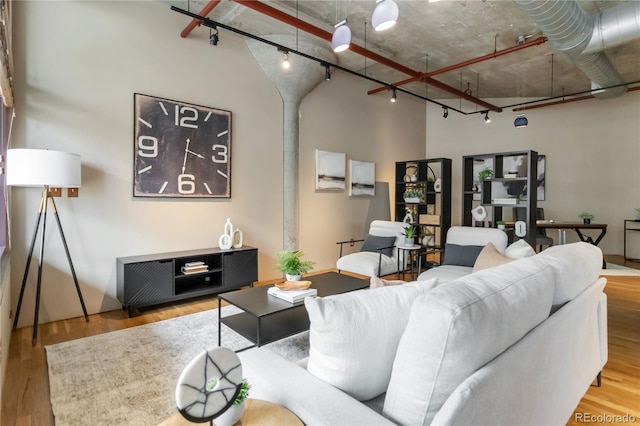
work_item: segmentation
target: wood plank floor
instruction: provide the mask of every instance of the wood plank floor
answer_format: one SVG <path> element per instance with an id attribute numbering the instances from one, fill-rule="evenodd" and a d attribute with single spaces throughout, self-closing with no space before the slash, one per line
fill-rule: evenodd
<path id="1" fill-rule="evenodd" d="M 167 319 L 211 309 L 218 308 L 216 299 L 206 298 L 146 310 L 139 316 L 129 319 L 124 311 L 113 311 L 90 316 L 90 322 L 86 323 L 83 318 L 64 320 L 40 325 L 37 346 L 31 346 L 32 327 L 13 330 L 0 419 L 0 424 L 4 426 L 40 426 L 55 425 L 49 399 L 49 389 L 46 354 L 43 346 Z M 569 424 L 581 424 L 580 417 L 613 416 L 632 415 L 640 423 L 640 332 L 637 327 L 640 322 L 640 277 L 617 277 L 609 277 L 605 291 L 608 297 L 609 345 L 609 360 L 603 372 L 603 384 L 600 388 L 592 386 L 582 400 Z M 607 261 L 640 269 L 640 263 L 629 262 L 625 263 L 621 256 L 607 256 Z M 608 421 L 590 423 L 595 424 L 612 423 L 611 418 L 601 418 Z"/>

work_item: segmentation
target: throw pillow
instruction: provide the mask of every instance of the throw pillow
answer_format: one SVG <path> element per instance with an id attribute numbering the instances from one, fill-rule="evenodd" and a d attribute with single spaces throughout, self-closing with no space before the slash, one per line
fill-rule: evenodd
<path id="1" fill-rule="evenodd" d="M 429 291 L 435 280 L 428 280 L 370 290 L 362 290 L 325 297 L 305 298 L 305 304 L 310 320 L 310 350 L 307 368 L 310 373 L 361 401 L 368 400 L 384 393 L 389 382 L 396 348 L 407 323 L 411 304 L 418 296 Z"/>
<path id="2" fill-rule="evenodd" d="M 520 239 L 507 247 L 504 254 L 510 258 L 514 259 L 518 259 L 532 256 L 536 254 L 535 250 L 531 247 L 527 241 L 523 239 Z"/>
<path id="3" fill-rule="evenodd" d="M 504 264 L 513 261 L 513 259 L 502 254 L 501 254 L 490 241 L 482 250 L 478 256 L 471 272 L 476 272 L 485 269 L 490 268 Z"/>
<path id="4" fill-rule="evenodd" d="M 374 276 L 372 276 L 370 280 L 370 289 L 382 288 L 388 286 L 392 286 L 396 285 L 407 284 L 408 282 L 401 280 L 387 280 Z M 428 281 L 431 283 L 430 288 L 433 288 L 438 284 L 437 277 L 434 277 Z M 426 279 L 421 281 L 427 281 Z"/>
<path id="5" fill-rule="evenodd" d="M 452 265 L 473 267 L 478 256 L 484 246 L 466 245 L 459 245 L 447 243 L 445 246 L 445 251 L 443 265 Z"/>
<path id="6" fill-rule="evenodd" d="M 412 306 L 408 323 L 397 349 L 391 377 L 385 398 L 383 415 L 398 424 L 411 425 L 430 425 L 444 403 L 459 385 L 476 371 L 519 340 L 548 317 L 554 290 L 554 277 L 552 268 L 531 258 L 519 260 L 493 268 L 487 269 L 441 286 L 419 297 Z"/>
<path id="7" fill-rule="evenodd" d="M 395 243 L 396 237 L 392 236 L 377 236 L 369 234 L 365 239 L 360 251 L 379 252 L 378 248 L 385 248 L 381 252 L 387 256 L 391 257 L 393 252 L 393 247 Z"/>

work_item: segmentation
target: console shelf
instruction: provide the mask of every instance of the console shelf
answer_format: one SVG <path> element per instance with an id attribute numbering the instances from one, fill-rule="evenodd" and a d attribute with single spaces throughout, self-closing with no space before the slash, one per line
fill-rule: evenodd
<path id="1" fill-rule="evenodd" d="M 239 289 L 244 286 L 251 286 L 258 278 L 258 256 L 256 248 L 245 246 L 239 249 L 223 250 L 216 248 L 194 250 L 126 257 L 117 258 L 117 297 L 130 316 L 139 308 L 168 302 Z M 194 262 L 202 262 L 206 267 L 206 271 L 187 273 L 183 273 L 183 267 Z"/>

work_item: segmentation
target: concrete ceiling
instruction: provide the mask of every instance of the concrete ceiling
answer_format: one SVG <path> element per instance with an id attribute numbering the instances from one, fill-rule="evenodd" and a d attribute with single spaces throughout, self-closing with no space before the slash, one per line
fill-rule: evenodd
<path id="1" fill-rule="evenodd" d="M 383 32 L 375 33 L 370 23 L 375 4 L 375 0 L 288 0 L 284 1 L 262 0 L 262 2 L 331 33 L 335 23 L 347 17 L 352 33 L 352 42 L 418 72 L 429 72 L 518 45 L 518 37 L 525 36 L 530 40 L 542 35 L 532 20 L 512 0 L 444 0 L 433 2 L 422 0 L 396 0 L 400 10 L 400 17 L 395 27 Z M 590 81 L 576 66 L 569 64 L 548 42 L 432 77 L 460 91 L 470 91 L 472 96 L 482 99 L 538 97 L 543 98 L 590 90 Z M 259 36 L 270 34 L 295 34 L 297 29 L 230 0 L 223 0 L 206 17 Z M 407 79 L 407 75 L 347 50 L 336 55 L 339 65 L 389 83 L 395 83 Z M 625 82 L 640 81 L 640 38 L 624 45 L 610 49 L 605 52 Z M 469 110 L 457 97 L 421 82 L 414 82 L 401 87 L 431 99 L 447 99 L 447 104 Z M 629 1 L 579 1 L 580 6 L 590 14 L 595 15 L 610 8 L 619 6 Z M 198 15 L 207 2 L 198 0 L 168 2 Z M 220 43 L 224 43 L 225 31 L 220 29 Z M 208 38 L 208 29 L 200 27 L 193 32 L 205 32 Z M 371 90 L 380 86 L 371 82 Z M 298 29 L 299 36 L 309 36 Z M 389 96 L 383 92 L 372 96 Z M 185 16 L 185 27 L 191 19 Z"/>

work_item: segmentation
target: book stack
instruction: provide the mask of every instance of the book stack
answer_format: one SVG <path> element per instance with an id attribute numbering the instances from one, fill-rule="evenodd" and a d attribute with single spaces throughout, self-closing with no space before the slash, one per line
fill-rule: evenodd
<path id="1" fill-rule="evenodd" d="M 183 274 L 192 274 L 196 273 L 207 272 L 208 270 L 208 265 L 201 261 L 196 261 L 194 262 L 190 262 L 181 267 L 181 270 Z"/>
<path id="2" fill-rule="evenodd" d="M 517 178 L 518 176 L 517 172 L 507 172 L 509 173 L 504 173 L 503 177 L 506 178 Z"/>
<path id="3" fill-rule="evenodd" d="M 493 200 L 493 204 L 503 204 L 514 205 L 519 203 L 519 202 L 518 198 L 496 198 Z"/>
<path id="4" fill-rule="evenodd" d="M 281 290 L 274 286 L 269 288 L 267 292 L 270 295 L 292 303 L 297 303 L 303 301 L 305 297 L 317 297 L 317 289 L 311 288 L 300 290 L 289 290 L 285 291 Z"/>

